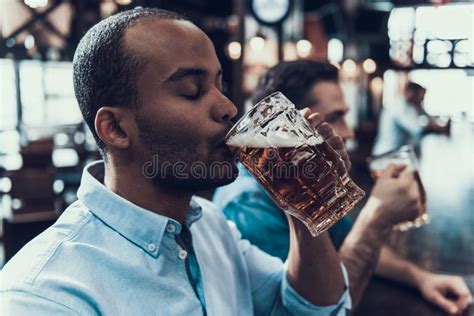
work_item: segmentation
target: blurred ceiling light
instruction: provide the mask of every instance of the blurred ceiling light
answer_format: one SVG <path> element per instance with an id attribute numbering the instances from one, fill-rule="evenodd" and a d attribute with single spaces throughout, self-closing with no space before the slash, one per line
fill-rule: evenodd
<path id="1" fill-rule="evenodd" d="M 230 58 L 234 60 L 236 60 L 240 58 L 241 56 L 241 49 L 242 51 L 241 45 L 239 42 L 233 41 L 228 44 L 228 53 Z"/>
<path id="2" fill-rule="evenodd" d="M 58 133 L 53 136 L 54 141 L 54 144 L 58 146 L 64 146 L 68 144 L 69 138 L 67 134 L 65 133 Z"/>
<path id="3" fill-rule="evenodd" d="M 6 177 L 1 179 L 0 180 L 0 191 L 4 193 L 9 193 L 12 187 L 12 183 L 10 179 Z"/>
<path id="4" fill-rule="evenodd" d="M 128 5 L 132 3 L 132 0 L 116 0 L 116 3 L 120 5 L 124 5 L 122 6 Z"/>
<path id="5" fill-rule="evenodd" d="M 26 36 L 24 43 L 25 48 L 28 50 L 32 49 L 35 45 L 35 39 L 33 35 L 30 34 Z"/>
<path id="6" fill-rule="evenodd" d="M 454 48 L 451 46 L 453 46 L 451 42 L 447 41 L 437 40 L 432 40 L 427 43 L 427 49 L 429 53 L 445 53 L 450 51 Z"/>
<path id="7" fill-rule="evenodd" d="M 21 200 L 15 198 L 15 199 L 12 200 L 12 208 L 15 210 L 20 209 L 22 207 L 22 203 Z"/>
<path id="8" fill-rule="evenodd" d="M 300 40 L 296 43 L 297 55 L 304 58 L 309 56 L 312 48 L 312 44 L 308 40 L 302 39 L 303 40 Z"/>
<path id="9" fill-rule="evenodd" d="M 53 191 L 57 194 L 58 194 L 62 193 L 65 187 L 65 184 L 63 180 L 57 179 L 53 182 Z"/>
<path id="10" fill-rule="evenodd" d="M 449 53 L 439 54 L 428 53 L 427 57 L 426 58 L 428 63 L 435 66 L 443 68 L 448 67 L 451 63 L 451 56 Z"/>
<path id="11" fill-rule="evenodd" d="M 456 66 L 460 67 L 464 67 L 472 65 L 474 65 L 474 46 L 472 41 L 468 40 L 462 40 L 457 43 L 454 50 L 454 55 L 453 60 Z"/>
<path id="12" fill-rule="evenodd" d="M 265 40 L 264 38 L 259 36 L 256 36 L 252 38 L 249 43 L 250 44 L 250 48 L 255 51 L 260 51 L 264 49 L 265 45 Z"/>
<path id="13" fill-rule="evenodd" d="M 236 15 L 231 15 L 227 20 L 227 25 L 229 32 L 234 32 L 238 31 L 239 23 L 239 17 Z"/>
<path id="14" fill-rule="evenodd" d="M 74 142 L 77 144 L 83 144 L 85 142 L 86 138 L 85 134 L 82 132 L 76 132 L 74 135 Z"/>
<path id="15" fill-rule="evenodd" d="M 343 58 L 344 46 L 341 40 L 340 40 L 336 38 L 333 38 L 328 41 L 328 60 L 331 61 L 339 63 L 342 62 Z"/>
<path id="16" fill-rule="evenodd" d="M 382 78 L 380 77 L 376 77 L 372 79 L 370 83 L 370 88 L 373 94 L 374 93 L 376 95 L 380 95 L 383 91 L 383 85 L 384 83 Z"/>
<path id="17" fill-rule="evenodd" d="M 28 6 L 34 9 L 44 7 L 48 5 L 48 0 L 24 0 L 24 3 Z"/>
<path id="18" fill-rule="evenodd" d="M 348 59 L 343 62 L 342 67 L 343 71 L 347 76 L 351 77 L 356 75 L 357 73 L 357 66 L 356 64 L 353 60 L 349 59 Z"/>
<path id="19" fill-rule="evenodd" d="M 76 166 L 79 162 L 79 157 L 75 149 L 69 148 L 60 148 L 62 149 L 57 149 L 53 150 L 52 159 L 54 166 L 59 167 Z"/>
<path id="20" fill-rule="evenodd" d="M 364 71 L 368 74 L 371 74 L 375 72 L 377 67 L 375 61 L 369 58 L 364 61 L 362 66 L 363 66 Z"/>
<path id="21" fill-rule="evenodd" d="M 413 48 L 412 58 L 414 62 L 418 64 L 422 64 L 424 60 L 424 46 L 422 45 L 414 45 Z"/>
<path id="22" fill-rule="evenodd" d="M 117 4 L 111 1 L 106 1 L 101 3 L 100 8 L 101 16 L 104 18 L 108 17 L 111 15 L 115 12 L 117 8 Z"/>

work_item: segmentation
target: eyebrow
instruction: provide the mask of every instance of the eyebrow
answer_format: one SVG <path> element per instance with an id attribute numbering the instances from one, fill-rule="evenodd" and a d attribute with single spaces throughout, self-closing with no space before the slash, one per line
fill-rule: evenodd
<path id="1" fill-rule="evenodd" d="M 200 68 L 180 68 L 172 74 L 165 82 L 175 82 L 191 76 L 204 76 L 208 74 L 209 73 L 205 70 Z M 222 75 L 222 69 L 219 69 L 216 77 Z"/>

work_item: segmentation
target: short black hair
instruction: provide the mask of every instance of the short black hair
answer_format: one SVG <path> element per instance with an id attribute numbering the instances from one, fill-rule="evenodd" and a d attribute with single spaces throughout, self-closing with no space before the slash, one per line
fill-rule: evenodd
<path id="1" fill-rule="evenodd" d="M 119 13 L 103 20 L 91 28 L 82 38 L 75 52 L 73 63 L 73 78 L 75 94 L 85 121 L 91 130 L 101 153 L 105 158 L 105 145 L 100 139 L 95 131 L 94 122 L 97 111 L 103 106 L 128 106 L 135 107 L 139 101 L 136 84 L 138 74 L 146 63 L 145 58 L 129 51 L 125 45 L 124 38 L 126 30 L 144 19 L 168 19 L 182 21 L 188 21 L 185 17 L 179 14 L 164 10 L 152 8 L 137 8 Z"/>
<path id="2" fill-rule="evenodd" d="M 298 60 L 296 61 L 290 61 L 282 62 L 271 68 L 263 75 L 259 79 L 256 89 L 252 98 L 252 103 L 256 103 L 268 95 L 277 91 L 280 91 L 294 103 L 296 107 L 300 109 L 308 105 L 310 95 L 309 93 L 313 85 L 322 81 L 327 81 L 338 82 L 339 78 L 339 73 L 336 67 L 328 63 L 318 62 L 307 60 Z"/>

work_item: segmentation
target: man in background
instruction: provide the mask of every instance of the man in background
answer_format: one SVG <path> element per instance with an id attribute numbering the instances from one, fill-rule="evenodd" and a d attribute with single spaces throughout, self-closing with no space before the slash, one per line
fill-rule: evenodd
<path id="1" fill-rule="evenodd" d="M 418 144 L 423 134 L 432 133 L 449 134 L 449 120 L 447 125 L 440 125 L 432 118 L 427 114 L 423 107 L 423 103 L 426 92 L 425 88 L 418 84 L 413 82 L 408 82 L 404 90 L 403 98 L 393 104 L 391 107 L 385 108 L 381 112 L 377 136 L 373 150 L 373 155 L 379 155 L 408 144 Z"/>
<path id="2" fill-rule="evenodd" d="M 419 190 L 411 172 L 403 170 L 403 166 L 390 165 L 377 180 L 368 200 L 354 224 L 346 215 L 328 231 L 339 252 L 340 257 L 348 269 L 350 281 L 350 291 L 354 306 L 357 306 L 372 275 L 376 274 L 417 288 L 427 300 L 437 305 L 449 313 L 456 313 L 466 308 L 471 300 L 471 296 L 467 287 L 460 277 L 440 275 L 431 273 L 402 258 L 384 244 L 389 236 L 393 226 L 398 223 L 416 218 L 419 214 L 420 200 Z M 333 65 L 308 61 L 293 61 L 278 64 L 261 77 L 253 99 L 254 103 L 273 92 L 280 91 L 284 94 L 300 109 L 307 106 L 313 111 L 321 113 L 337 134 L 345 140 L 353 138 L 353 131 L 344 118 L 349 109 L 345 102 L 338 80 L 338 70 Z M 241 170 L 239 177 L 234 183 L 218 189 L 214 196 L 214 201 L 224 212 L 228 219 L 234 221 L 244 237 L 263 250 L 284 260 L 289 247 L 288 228 L 284 214 L 275 204 L 260 185 L 244 168 L 240 166 Z M 449 299 L 447 294 L 455 294 L 456 299 Z"/>

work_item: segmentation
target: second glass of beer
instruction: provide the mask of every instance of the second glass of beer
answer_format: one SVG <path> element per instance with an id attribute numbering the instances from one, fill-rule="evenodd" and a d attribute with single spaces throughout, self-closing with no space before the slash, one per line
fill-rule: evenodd
<path id="1" fill-rule="evenodd" d="M 353 208 L 355 204 L 361 200 L 365 194 L 350 178 L 341 158 L 309 124 L 290 101 L 281 92 L 276 92 L 265 98 L 258 103 L 238 121 L 226 137 L 226 143 L 237 156 L 240 161 L 258 181 L 281 209 L 302 221 L 307 227 L 313 236 L 317 236 L 329 228 Z"/>
<path id="2" fill-rule="evenodd" d="M 376 156 L 369 158 L 369 167 L 374 179 L 378 178 L 386 167 L 391 163 L 406 165 L 406 168 L 413 173 L 414 177 L 417 182 L 421 198 L 421 205 L 419 217 L 412 221 L 408 221 L 400 223 L 394 226 L 394 230 L 406 231 L 412 228 L 417 228 L 429 222 L 429 215 L 427 214 L 426 199 L 426 193 L 419 174 L 419 164 L 413 145 L 405 145 L 395 150 Z"/>

